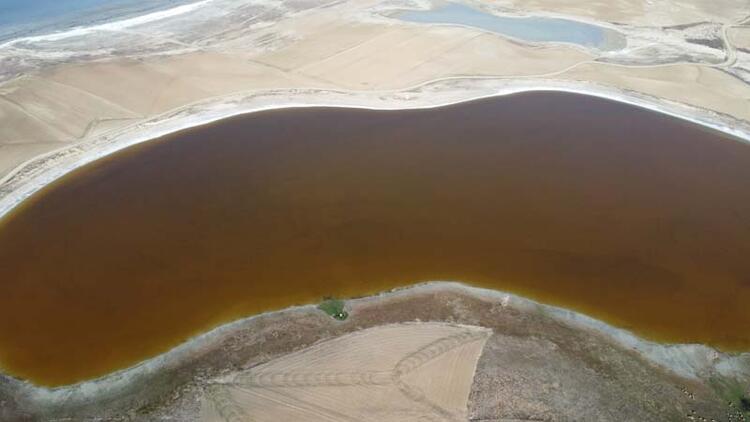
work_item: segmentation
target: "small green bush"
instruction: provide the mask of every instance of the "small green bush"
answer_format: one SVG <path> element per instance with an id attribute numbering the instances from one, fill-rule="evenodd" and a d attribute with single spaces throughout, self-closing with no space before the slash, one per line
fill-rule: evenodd
<path id="1" fill-rule="evenodd" d="M 750 415 L 750 398 L 747 397 L 748 386 L 742 384 L 734 379 L 715 377 L 710 380 L 710 383 L 714 389 L 719 395 L 730 403 L 730 407 L 734 409 L 733 412 L 739 412 L 738 416 L 743 415 Z"/>
<path id="2" fill-rule="evenodd" d="M 341 300 L 333 298 L 326 298 L 323 302 L 318 305 L 318 308 L 333 318 L 342 321 L 348 318 L 348 314 L 345 309 L 345 303 Z"/>
<path id="3" fill-rule="evenodd" d="M 741 397 L 740 400 L 740 405 L 741 409 L 745 412 L 750 412 L 750 399 L 746 397 Z"/>

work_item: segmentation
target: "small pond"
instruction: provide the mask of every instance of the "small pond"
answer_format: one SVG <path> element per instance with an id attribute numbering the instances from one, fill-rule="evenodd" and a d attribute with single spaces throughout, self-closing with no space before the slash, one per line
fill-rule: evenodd
<path id="1" fill-rule="evenodd" d="M 603 27 L 577 21 L 557 18 L 537 17 L 507 17 L 494 15 L 461 4 L 449 3 L 448 4 L 431 10 L 412 10 L 399 13 L 396 17 L 401 20 L 410 22 L 459 25 L 477 28 L 529 42 L 545 42 L 568 43 L 606 51 L 611 51 L 623 48 L 626 44 L 625 37 L 619 32 Z"/>

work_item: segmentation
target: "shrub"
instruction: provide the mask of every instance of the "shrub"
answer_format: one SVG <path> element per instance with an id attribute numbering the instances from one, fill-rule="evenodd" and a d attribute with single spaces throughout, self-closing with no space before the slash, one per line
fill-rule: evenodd
<path id="1" fill-rule="evenodd" d="M 318 308 L 330 316 L 337 320 L 343 321 L 348 318 L 348 314 L 345 309 L 345 303 L 341 300 L 333 298 L 326 298 L 323 302 L 318 305 Z"/>

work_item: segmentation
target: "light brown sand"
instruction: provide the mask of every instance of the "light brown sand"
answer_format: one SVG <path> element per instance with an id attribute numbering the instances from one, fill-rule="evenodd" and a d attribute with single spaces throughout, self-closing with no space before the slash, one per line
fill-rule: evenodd
<path id="1" fill-rule="evenodd" d="M 645 93 L 656 97 L 691 105 L 734 116 L 744 120 L 750 119 L 750 89 L 744 84 L 725 72 L 708 67 L 686 64 L 647 68 L 628 68 L 596 63 L 582 65 L 560 75 L 561 78 L 583 81 L 595 81 L 608 85 Z"/>
<path id="2" fill-rule="evenodd" d="M 729 35 L 731 42 L 738 48 L 750 50 L 750 26 L 745 25 L 747 26 L 735 27 L 730 30 Z"/>
<path id="3" fill-rule="evenodd" d="M 360 331 L 325 342 L 222 379 L 208 389 L 202 401 L 201 421 L 233 421 L 249 415 L 255 421 L 303 420 L 308 421 L 374 421 L 463 420 L 467 419 L 467 402 L 478 359 L 491 331 L 483 328 L 436 323 L 387 325 Z"/>

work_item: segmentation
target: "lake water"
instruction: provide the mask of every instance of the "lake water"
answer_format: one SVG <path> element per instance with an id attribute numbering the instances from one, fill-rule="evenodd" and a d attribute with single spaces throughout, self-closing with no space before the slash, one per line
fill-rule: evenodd
<path id="1" fill-rule="evenodd" d="M 151 0 L 147 1 L 139 0 L 0 0 L 0 43 L 18 37 L 50 33 L 80 26 L 86 26 L 149 13 L 192 2 L 193 0 Z"/>
<path id="2" fill-rule="evenodd" d="M 710 344 L 731 350 L 750 349 L 750 146 L 706 129 L 627 105 L 580 95 L 540 92 L 484 100 L 437 109 L 405 111 L 374 111 L 330 108 L 290 109 L 250 114 L 191 129 L 133 147 L 76 170 L 38 192 L 0 222 L 0 363 L 9 373 L 54 386 L 97 376 L 165 351 L 192 336 L 233 319 L 296 304 L 313 303 L 328 295 L 351 297 L 430 280 L 454 280 L 517 293 L 541 301 L 575 309 L 656 340 Z"/>
<path id="3" fill-rule="evenodd" d="M 606 28 L 577 21 L 556 18 L 536 17 L 504 17 L 491 14 L 460 4 L 448 3 L 449 4 L 430 10 L 412 10 L 399 13 L 396 17 L 400 20 L 419 23 L 448 24 L 468 26 L 477 28 L 529 42 L 556 42 L 576 44 L 588 48 L 596 48 L 602 50 L 617 50 L 625 47 L 626 43 L 623 35 L 616 31 Z"/>

